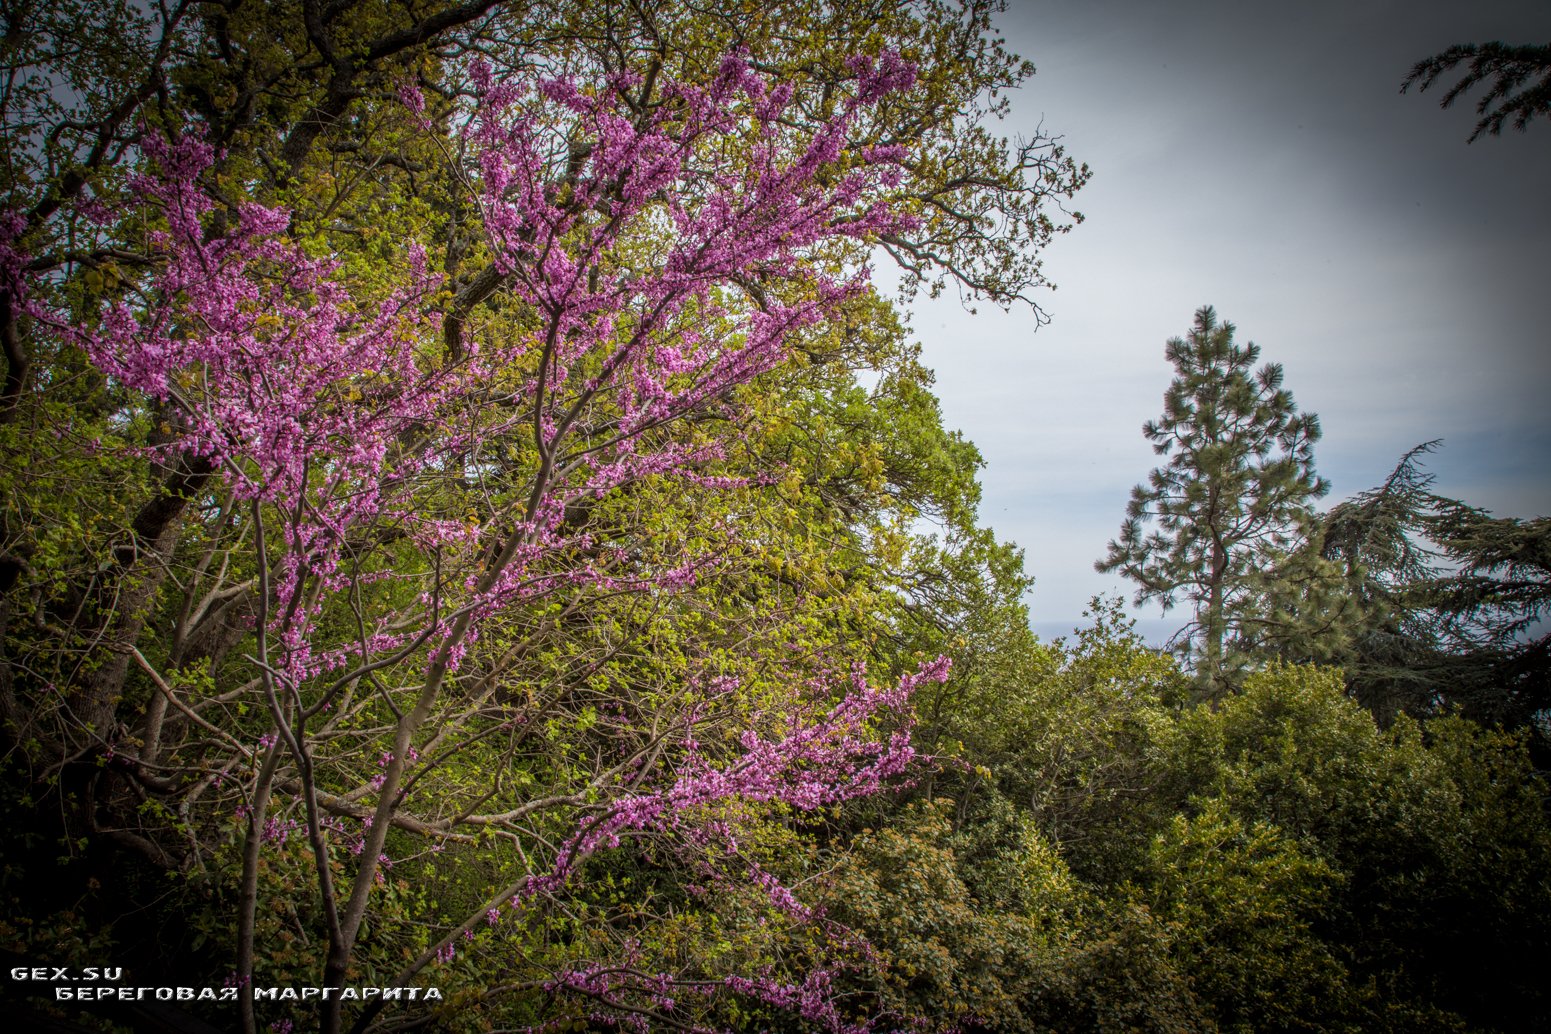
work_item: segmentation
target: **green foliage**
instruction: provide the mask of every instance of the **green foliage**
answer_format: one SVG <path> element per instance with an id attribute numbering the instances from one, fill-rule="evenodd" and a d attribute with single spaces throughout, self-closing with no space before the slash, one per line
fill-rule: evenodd
<path id="1" fill-rule="evenodd" d="M 1545 1010 L 1537 977 L 1548 963 L 1551 845 L 1542 784 L 1520 739 L 1455 716 L 1420 725 L 1403 717 L 1384 729 L 1348 695 L 1340 670 L 1277 664 L 1246 676 L 1240 691 L 1214 703 L 1189 703 L 1189 684 L 1169 658 L 1142 645 L 1111 604 L 1074 641 L 1047 645 L 1006 637 L 999 661 L 950 684 L 953 691 L 925 731 L 953 751 L 918 802 L 892 814 L 867 813 L 866 826 L 841 856 L 831 901 L 874 944 L 879 956 L 854 982 L 898 1011 L 930 1001 L 971 1029 L 1006 1031 L 1517 1030 Z"/>
<path id="2" fill-rule="evenodd" d="M 1171 935 L 1170 947 L 1178 967 L 1186 976 L 1197 999 L 1209 1007 L 1222 1031 L 1301 1030 L 1341 1030 L 1346 996 L 1343 968 L 1331 949 L 1312 932 L 1339 878 L 1327 863 L 1306 853 L 1278 827 L 1264 820 L 1246 822 L 1232 814 L 1226 801 L 1216 798 L 1201 802 L 1192 814 L 1177 814 L 1151 844 L 1139 894 Z"/>
<path id="3" fill-rule="evenodd" d="M 1149 762 L 1188 686 L 1171 659 L 1145 647 L 1115 602 L 1094 601 L 1093 625 L 1081 632 L 1074 643 L 1020 644 L 1021 652 L 1003 651 L 1000 665 L 949 684 L 960 696 L 926 734 L 952 741 L 971 768 L 963 794 L 972 803 L 981 791 L 1016 803 L 1060 849 L 1069 866 L 1085 879 L 1115 878 L 1136 863 L 1136 853 L 1163 817 L 1151 806 L 1155 777 Z"/>
<path id="4" fill-rule="evenodd" d="M 927 804 L 903 812 L 896 827 L 862 833 L 834 878 L 832 891 L 836 916 L 862 932 L 882 957 L 875 973 L 880 1000 L 891 1015 L 929 1015 L 945 1025 L 976 1017 L 996 1017 L 999 1029 L 1018 1029 L 1021 982 L 1039 965 L 1037 922 L 1021 910 L 986 908 L 972 894 L 958 870 L 957 857 L 948 840 L 949 826 L 943 807 Z M 1060 873 L 1040 872 L 1030 863 L 1049 859 L 1029 857 L 1028 845 L 1023 845 L 1019 884 L 1038 884 L 1053 880 L 1057 886 L 1040 888 L 1060 896 Z M 1019 886 L 1013 893 L 1031 894 L 1034 886 Z"/>
<path id="5" fill-rule="evenodd" d="M 1251 675 L 1242 693 L 1213 710 L 1196 710 L 1181 724 L 1172 757 L 1176 793 L 1221 801 L 1243 822 L 1268 822 L 1336 875 L 1341 889 L 1324 904 L 1319 929 L 1344 960 L 1352 988 L 1380 987 L 1379 1000 L 1362 1003 L 1363 1010 L 1382 1012 L 1385 1002 L 1456 1014 L 1474 1025 L 1512 1029 L 1514 1018 L 1535 1014 L 1540 993 L 1525 977 L 1548 960 L 1542 921 L 1551 903 L 1543 876 L 1551 857 L 1551 836 L 1542 805 L 1542 792 L 1521 742 L 1453 718 L 1423 728 L 1403 719 L 1386 731 L 1346 696 L 1338 672 L 1288 667 Z"/>

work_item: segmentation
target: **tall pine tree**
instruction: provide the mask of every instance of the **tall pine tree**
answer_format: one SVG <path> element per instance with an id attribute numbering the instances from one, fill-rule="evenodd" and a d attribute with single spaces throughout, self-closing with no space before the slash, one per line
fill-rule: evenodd
<path id="1" fill-rule="evenodd" d="M 1144 434 L 1168 463 L 1152 471 L 1147 484 L 1134 487 L 1119 538 L 1110 542 L 1107 556 L 1095 565 L 1100 572 L 1118 571 L 1138 584 L 1137 604 L 1156 599 L 1167 611 L 1183 598 L 1194 608 L 1194 619 L 1180 634 L 1181 645 L 1193 659 L 1203 690 L 1219 697 L 1228 686 L 1228 648 L 1233 639 L 1256 639 L 1255 626 L 1267 618 L 1251 611 L 1266 598 L 1265 583 L 1294 556 L 1312 518 L 1311 502 L 1328 491 L 1328 483 L 1313 471 L 1313 446 L 1321 434 L 1316 416 L 1299 413 L 1291 393 L 1282 387 L 1283 370 L 1277 363 L 1254 368 L 1260 353 L 1256 344 L 1235 344 L 1233 327 L 1208 306 L 1198 310 L 1190 334 L 1167 342 L 1166 355 L 1176 368 L 1176 377 L 1166 393 L 1162 420 L 1144 424 Z"/>

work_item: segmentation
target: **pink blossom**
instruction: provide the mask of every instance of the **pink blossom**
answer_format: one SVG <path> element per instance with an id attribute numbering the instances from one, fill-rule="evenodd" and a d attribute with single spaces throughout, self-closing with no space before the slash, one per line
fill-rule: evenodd
<path id="1" fill-rule="evenodd" d="M 794 339 L 821 324 L 866 287 L 867 270 L 810 261 L 909 225 L 881 201 L 906 156 L 894 147 L 852 154 L 859 115 L 914 82 L 914 69 L 896 53 L 851 60 L 855 83 L 831 119 L 794 141 L 783 126 L 792 88 L 764 81 L 741 53 L 725 56 L 709 83 L 660 82 L 664 103 L 639 109 L 626 95 L 639 81 L 621 74 L 593 93 L 569 79 L 469 68 L 480 100 L 465 130 L 470 180 L 506 307 L 524 329 L 446 349 L 437 297 L 443 286 L 418 245 L 404 249 L 391 287 L 355 282 L 344 263 L 310 254 L 292 235 L 290 210 L 242 201 L 221 220 L 207 183 L 220 155 L 193 129 L 170 141 L 148 130 L 141 145 L 148 163 L 127 185 L 157 260 L 131 298 L 106 303 L 88 320 L 28 289 L 20 215 L 0 214 L 0 284 L 43 327 L 82 350 L 118 387 L 173 415 L 156 454 L 204 458 L 265 530 L 273 557 L 263 628 L 267 673 L 306 707 L 328 708 L 327 689 L 343 672 L 384 658 L 456 669 L 478 655 L 482 634 L 505 612 L 578 587 L 613 593 L 686 591 L 716 568 L 712 556 L 676 556 L 653 566 L 567 522 L 568 508 L 648 479 L 674 479 L 710 490 L 771 483 L 768 473 L 731 471 L 726 448 L 660 430 L 699 414 L 734 419 L 739 390 L 782 364 Z M 942 658 L 890 685 L 874 686 L 858 664 L 840 692 L 824 682 L 806 687 L 814 704 L 789 715 L 762 715 L 729 760 L 706 753 L 689 728 L 681 746 L 598 806 L 565 837 L 554 866 L 529 877 L 515 900 L 561 891 L 586 859 L 638 833 L 721 847 L 729 865 L 740 857 L 739 822 L 704 818 L 712 805 L 785 805 L 805 812 L 880 791 L 911 765 L 909 698 L 921 682 L 947 678 Z M 436 566 L 440 584 L 410 593 L 423 611 L 339 634 L 325 618 L 329 604 L 370 583 L 358 568 L 356 546 L 386 528 Z M 453 484 L 516 441 L 538 457 L 529 502 L 505 515 L 436 512 Z M 843 1031 L 823 968 L 797 983 L 737 976 L 720 985 Z M 804 922 L 818 919 L 778 877 L 755 867 L 747 873 L 777 911 Z M 618 974 L 579 968 L 556 985 L 607 997 Z M 408 757 L 382 752 L 369 785 L 391 796 Z M 375 853 L 381 829 L 348 847 L 379 883 L 392 860 Z M 271 815 L 260 835 L 281 845 L 301 824 Z M 397 92 L 411 115 L 423 116 L 426 98 L 408 81 Z M 675 1007 L 667 978 L 648 987 L 659 1009 Z M 713 701 L 732 693 L 737 681 L 726 677 L 704 687 Z M 556 165 L 555 141 L 582 141 Z M 735 146 L 747 160 L 708 163 Z M 435 953 L 445 963 L 455 956 L 451 940 Z"/>

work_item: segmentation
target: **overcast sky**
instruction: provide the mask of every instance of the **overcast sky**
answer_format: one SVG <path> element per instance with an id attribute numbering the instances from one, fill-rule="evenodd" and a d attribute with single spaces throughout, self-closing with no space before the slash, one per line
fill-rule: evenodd
<path id="1" fill-rule="evenodd" d="M 1551 3 L 1344 2 L 1299 4 L 1014 0 L 1001 25 L 1011 45 L 1039 68 L 1015 99 L 1007 134 L 1027 133 L 1041 123 L 1095 173 L 1075 205 L 1088 219 L 1046 251 L 1046 272 L 1059 288 L 1041 300 L 1054 322 L 1036 332 L 1026 312 L 967 314 L 954 300 L 917 301 L 912 325 L 934 370 L 947 424 L 965 431 L 985 455 L 983 520 L 1024 548 L 1037 584 L 1029 599 L 1034 627 L 1046 636 L 1070 629 L 1096 592 L 1131 592 L 1124 580 L 1091 569 L 1119 528 L 1129 491 L 1157 462 L 1140 426 L 1158 415 L 1173 370 L 1164 357 L 1165 340 L 1187 333 L 1197 307 L 1208 303 L 1262 349 L 1262 360 L 1280 362 L 1299 406 L 1322 419 L 1317 467 L 1334 485 L 1326 505 L 1381 482 L 1403 452 L 1425 439 L 1444 438 L 1445 448 L 1429 462 L 1440 491 L 1507 516 L 1551 514 L 1551 268 L 1551 121 L 1465 145 L 1474 123 L 1473 102 L 1439 111 L 1440 91 L 1400 96 L 1397 86 L 1414 62 L 1457 42 L 1551 42 Z M 1151 636 L 1165 628 L 1153 608 L 1137 612 Z"/>

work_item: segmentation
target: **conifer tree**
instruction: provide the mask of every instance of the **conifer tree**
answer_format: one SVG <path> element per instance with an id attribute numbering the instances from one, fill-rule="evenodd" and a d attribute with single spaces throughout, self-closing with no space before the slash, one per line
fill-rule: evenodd
<path id="1" fill-rule="evenodd" d="M 1327 560 L 1339 564 L 1360 618 L 1335 657 L 1346 673 L 1349 693 L 1386 724 L 1402 711 L 1421 717 L 1454 708 L 1479 721 L 1535 731 L 1537 751 L 1549 747 L 1541 716 L 1551 704 L 1551 635 L 1543 622 L 1551 607 L 1551 518 L 1522 519 L 1499 516 L 1432 491 L 1434 476 L 1423 469 L 1423 458 L 1440 444 L 1435 439 L 1408 450 L 1384 483 L 1336 506 L 1323 516 L 1315 545 Z"/>
<path id="2" fill-rule="evenodd" d="M 1456 45 L 1416 63 L 1401 85 L 1401 92 L 1406 93 L 1415 84 L 1420 92 L 1426 92 L 1447 73 L 1463 64 L 1465 68 L 1461 77 L 1441 98 L 1440 107 L 1447 109 L 1460 97 L 1482 84 L 1490 84 L 1475 106 L 1479 118 L 1467 142 L 1473 143 L 1484 134 L 1498 136 L 1511 118 L 1513 127 L 1523 133 L 1534 119 L 1551 115 L 1551 45 L 1509 45 L 1499 41 Z"/>
<path id="3" fill-rule="evenodd" d="M 1255 343 L 1236 344 L 1235 328 L 1208 306 L 1197 311 L 1190 335 L 1168 341 L 1165 352 L 1178 373 L 1167 391 L 1162 419 L 1145 423 L 1143 433 L 1168 463 L 1153 470 L 1146 484 L 1135 486 L 1119 538 L 1110 542 L 1108 555 L 1095 566 L 1101 572 L 1118 571 L 1138 584 L 1137 604 L 1156 599 L 1166 611 L 1183 598 L 1194 608 L 1194 619 L 1178 636 L 1181 648 L 1193 657 L 1199 681 L 1208 694 L 1219 697 L 1225 689 L 1229 665 L 1225 654 L 1232 638 L 1244 637 L 1255 620 L 1249 605 L 1265 598 L 1265 580 L 1283 567 L 1306 532 L 1312 514 L 1310 503 L 1328 490 L 1328 483 L 1314 472 L 1313 447 L 1321 434 L 1316 416 L 1299 413 L 1277 363 L 1254 369 L 1260 353 Z"/>

